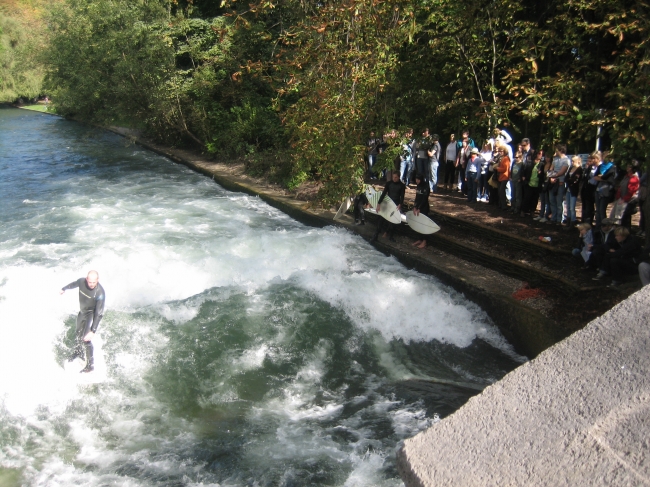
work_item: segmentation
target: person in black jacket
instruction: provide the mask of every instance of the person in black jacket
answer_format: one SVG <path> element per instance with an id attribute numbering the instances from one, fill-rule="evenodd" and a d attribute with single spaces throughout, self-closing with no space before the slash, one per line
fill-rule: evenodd
<path id="1" fill-rule="evenodd" d="M 430 209 L 429 201 L 430 187 L 426 180 L 421 174 L 416 174 L 416 181 L 417 185 L 413 211 L 414 215 L 422 214 L 428 216 Z M 416 241 L 413 245 L 421 249 L 426 247 L 427 242 L 424 237 L 421 239 Z"/>
<path id="2" fill-rule="evenodd" d="M 590 155 L 587 160 L 587 165 L 582 176 L 582 181 L 581 190 L 582 222 L 592 224 L 593 226 L 595 214 L 596 190 L 598 182 L 594 179 L 597 174 L 599 165 L 601 164 L 601 156 L 598 151 L 591 154 Z"/>
<path id="3" fill-rule="evenodd" d="M 603 163 L 599 165 L 596 174 L 593 179 L 596 184 L 596 224 L 596 228 L 599 228 L 603 219 L 607 217 L 607 207 L 614 197 L 614 182 L 616 175 L 616 167 L 613 162 L 604 159 Z"/>
<path id="4" fill-rule="evenodd" d="M 615 287 L 621 284 L 621 280 L 625 275 L 636 274 L 638 270 L 638 260 L 641 250 L 641 246 L 637 239 L 631 237 L 629 229 L 625 227 L 617 227 L 614 231 L 615 238 L 619 245 L 618 249 L 610 249 L 605 255 L 599 273 L 593 280 L 600 280 L 611 274 L 612 280 L 610 287 Z"/>
<path id="5" fill-rule="evenodd" d="M 567 228 L 577 225 L 576 205 L 578 197 L 580 193 L 580 186 L 583 174 L 582 161 L 580 156 L 572 156 L 572 165 L 567 172 L 565 177 L 566 191 L 565 195 L 567 212 L 567 218 L 564 223 Z"/>
<path id="6" fill-rule="evenodd" d="M 353 204 L 353 210 L 355 221 L 355 225 L 365 225 L 365 216 L 364 209 L 369 203 L 368 199 L 365 193 L 361 193 L 355 197 Z"/>
<path id="7" fill-rule="evenodd" d="M 69 358 L 69 362 L 77 358 L 83 358 L 85 349 L 86 367 L 80 371 L 83 373 L 93 372 L 94 368 L 93 345 L 91 340 L 96 332 L 104 313 L 105 299 L 105 293 L 103 288 L 99 283 L 98 273 L 93 270 L 88 273 L 87 278 L 80 278 L 65 286 L 61 289 L 60 294 L 64 294 L 66 290 L 79 288 L 79 295 L 80 311 L 77 317 L 76 326 L 76 345 L 72 354 Z"/>
<path id="8" fill-rule="evenodd" d="M 387 182 L 378 201 L 376 210 L 379 214 L 381 204 L 387 195 L 397 206 L 397 210 L 401 212 L 404 200 L 405 192 L 406 188 L 405 184 L 401 181 L 397 172 L 392 172 L 392 180 Z M 393 236 L 395 225 L 382 217 L 378 219 L 377 229 L 371 241 L 376 241 L 380 233 L 383 231 L 385 238 L 387 234 L 391 242 L 395 241 Z"/>
<path id="9" fill-rule="evenodd" d="M 605 255 L 612 249 L 618 249 L 619 245 L 614 235 L 615 221 L 609 218 L 605 218 L 601 223 L 601 228 L 597 230 L 593 230 L 593 244 L 590 250 L 591 254 L 588 261 L 585 264 L 584 269 L 589 270 L 600 269 Z"/>

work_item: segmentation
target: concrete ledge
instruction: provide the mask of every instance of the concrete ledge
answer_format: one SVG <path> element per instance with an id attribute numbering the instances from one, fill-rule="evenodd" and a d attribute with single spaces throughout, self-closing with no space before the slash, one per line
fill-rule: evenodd
<path id="1" fill-rule="evenodd" d="M 650 342 L 650 286 L 646 286 L 602 316 L 568 338 L 543 352 L 473 398 L 458 411 L 405 443 L 398 453 L 398 469 L 407 487 L 444 486 L 487 486 L 532 485 L 539 486 L 650 485 Z"/>

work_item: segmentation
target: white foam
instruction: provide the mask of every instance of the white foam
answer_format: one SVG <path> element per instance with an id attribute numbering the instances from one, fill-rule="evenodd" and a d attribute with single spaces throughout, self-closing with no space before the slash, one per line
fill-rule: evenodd
<path id="1" fill-rule="evenodd" d="M 28 219 L 12 222 L 11 231 L 0 228 L 0 390 L 1 413 L 8 415 L 21 432 L 19 442 L 0 451 L 0 466 L 23 469 L 29 485 L 152 485 L 155 475 L 186 475 L 182 482 L 188 485 L 221 485 L 198 482 L 203 466 L 173 455 L 153 458 L 150 452 L 196 445 L 193 423 L 174 416 L 152 391 L 146 377 L 156 365 L 153 358 L 168 346 L 168 338 L 161 330 L 162 323 L 180 326 L 196 318 L 202 305 L 210 299 L 228 299 L 229 293 L 247 294 L 247 317 L 263 313 L 269 305 L 263 292 L 271 286 L 289 284 L 340 311 L 362 332 L 371 332 L 383 372 L 394 381 L 413 377 L 387 344 L 392 340 L 439 341 L 465 348 L 478 336 L 504 350 L 511 350 L 480 309 L 429 277 L 407 270 L 394 259 L 385 257 L 351 233 L 335 228 L 312 229 L 301 225 L 257 198 L 224 192 L 207 179 L 194 178 L 188 171 L 164 177 L 154 171 L 112 181 L 79 172 L 73 181 L 59 181 L 57 191 L 42 197 L 19 198 L 19 210 L 34 212 Z M 387 445 L 426 426 L 428 420 L 421 405 L 406 406 L 397 399 L 376 392 L 383 381 L 370 377 L 363 392 L 346 399 L 346 385 L 331 391 L 323 384 L 332 345 L 323 339 L 284 387 L 249 405 L 245 419 L 262 432 L 244 451 L 248 464 L 273 461 L 304 462 L 320 461 L 347 466 L 346 486 L 399 485 L 395 479 L 383 479 L 381 471 L 392 452 Z M 79 307 L 76 289 L 59 296 L 60 288 L 92 270 L 98 270 L 107 298 L 107 313 L 94 340 L 99 387 L 87 387 L 57 363 L 56 348 L 74 321 Z M 202 378 L 203 396 L 196 400 L 205 408 L 243 401 L 227 377 L 261 370 L 267 361 L 287 363 L 283 346 L 293 337 L 271 318 L 272 336 L 224 354 L 219 363 L 221 376 Z M 369 418 L 389 419 L 394 435 L 384 443 L 375 437 Z M 111 473 L 127 462 L 144 471 L 141 481 Z M 343 445 L 332 437 L 338 427 L 355 439 Z M 74 165 L 93 164 L 70 150 Z M 362 409 L 343 419 L 346 404 Z M 355 374 L 369 374 L 358 364 L 352 364 Z M 167 164 L 143 150 L 136 154 Z M 297 316 L 304 311 L 279 303 Z M 350 352 L 359 345 L 350 339 Z M 19 232 L 32 237 L 16 239 Z"/>

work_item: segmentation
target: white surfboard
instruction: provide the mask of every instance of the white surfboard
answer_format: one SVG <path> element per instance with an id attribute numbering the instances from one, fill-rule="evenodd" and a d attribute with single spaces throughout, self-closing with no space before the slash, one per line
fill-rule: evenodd
<path id="1" fill-rule="evenodd" d="M 394 202 L 386 195 L 382 201 L 378 214 L 390 222 L 396 224 L 406 221 L 404 216 L 398 210 Z M 378 202 L 381 197 L 381 193 L 376 191 L 370 185 L 366 190 L 366 196 L 370 204 L 370 209 L 365 211 L 377 214 L 376 209 Z"/>
<path id="2" fill-rule="evenodd" d="M 350 207 L 352 205 L 353 199 L 352 197 L 346 197 L 343 201 L 336 214 L 333 219 L 336 220 L 340 218 Z"/>
<path id="3" fill-rule="evenodd" d="M 435 222 L 425 215 L 420 213 L 416 216 L 412 211 L 406 212 L 406 220 L 408 225 L 415 231 L 422 234 L 431 234 L 435 233 L 441 229 Z"/>
<path id="4" fill-rule="evenodd" d="M 375 209 L 378 203 L 381 193 L 376 191 L 372 186 L 367 186 L 365 192 L 367 199 L 368 199 L 370 208 Z"/>

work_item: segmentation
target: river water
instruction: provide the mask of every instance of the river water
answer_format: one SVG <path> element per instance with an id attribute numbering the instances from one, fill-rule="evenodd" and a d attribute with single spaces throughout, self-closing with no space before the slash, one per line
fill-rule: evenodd
<path id="1" fill-rule="evenodd" d="M 402 441 L 454 411 L 470 397 L 522 363 L 480 308 L 430 277 L 406 269 L 394 259 L 380 254 L 356 235 L 334 227 L 315 229 L 303 225 L 254 197 L 227 191 L 208 179 L 110 133 L 52 116 L 3 108 L 0 119 L 0 485 L 87 486 L 400 486 L 394 454 Z M 76 289 L 59 295 L 60 288 L 90 271 L 96 269 L 107 294 L 107 311 L 94 341 L 97 367 L 91 379 L 65 364 L 73 339 L 78 302 Z"/>

